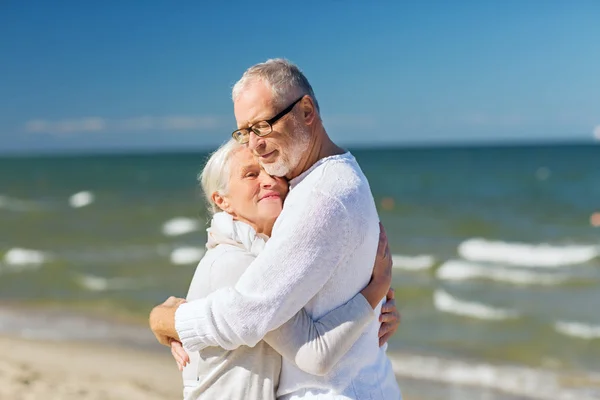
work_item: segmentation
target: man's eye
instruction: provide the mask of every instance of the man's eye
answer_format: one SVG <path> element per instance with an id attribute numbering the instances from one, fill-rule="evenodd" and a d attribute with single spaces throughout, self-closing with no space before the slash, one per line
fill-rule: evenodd
<path id="1" fill-rule="evenodd" d="M 254 172 L 249 172 L 244 176 L 247 178 L 253 178 L 257 177 L 257 174 Z"/>

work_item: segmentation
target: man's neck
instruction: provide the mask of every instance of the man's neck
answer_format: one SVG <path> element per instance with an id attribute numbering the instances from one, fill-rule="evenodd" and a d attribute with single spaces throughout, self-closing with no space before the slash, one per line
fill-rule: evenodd
<path id="1" fill-rule="evenodd" d="M 345 150 L 333 143 L 322 126 L 321 125 L 320 131 L 313 133 L 315 139 L 309 150 L 307 155 L 294 171 L 286 176 L 289 179 L 293 179 L 309 169 L 321 159 L 331 156 L 345 153 Z"/>

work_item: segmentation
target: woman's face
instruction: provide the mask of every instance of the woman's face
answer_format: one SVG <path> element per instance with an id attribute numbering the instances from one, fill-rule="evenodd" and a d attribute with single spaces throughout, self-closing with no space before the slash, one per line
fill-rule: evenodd
<path id="1" fill-rule="evenodd" d="M 273 177 L 267 174 L 261 167 L 257 160 L 247 148 L 242 148 L 232 155 L 230 161 L 230 173 L 228 193 L 224 195 L 213 194 L 213 198 L 218 206 L 238 220 L 248 223 L 254 227 L 258 233 L 263 233 L 270 236 L 273 226 L 283 207 L 283 202 L 288 191 L 288 184 L 285 178 Z"/>

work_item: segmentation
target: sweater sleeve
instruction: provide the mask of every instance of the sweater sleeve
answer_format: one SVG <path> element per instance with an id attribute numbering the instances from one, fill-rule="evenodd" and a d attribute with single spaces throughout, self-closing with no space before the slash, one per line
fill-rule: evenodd
<path id="1" fill-rule="evenodd" d="M 360 292 L 345 304 L 331 311 L 314 322 L 305 309 L 300 310 L 294 317 L 277 329 L 267 334 L 263 339 L 285 358 L 295 363 L 299 368 L 308 373 L 322 376 L 327 374 L 350 349 L 363 332 L 364 327 L 370 322 L 375 314 L 371 306 Z"/>
<path id="2" fill-rule="evenodd" d="M 292 207 L 284 208 L 272 236 L 261 253 L 249 266 L 234 287 L 221 288 L 204 298 L 179 305 L 175 315 L 175 327 L 184 346 L 192 352 L 210 346 L 218 346 L 230 351 L 242 345 L 253 347 L 269 332 L 281 326 L 305 306 L 324 286 L 347 253 L 350 237 L 350 225 L 348 212 L 340 201 L 318 191 L 312 191 L 304 202 L 296 202 Z"/>

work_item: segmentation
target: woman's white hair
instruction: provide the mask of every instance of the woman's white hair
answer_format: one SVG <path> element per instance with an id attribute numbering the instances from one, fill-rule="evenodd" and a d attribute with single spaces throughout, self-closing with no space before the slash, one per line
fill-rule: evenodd
<path id="1" fill-rule="evenodd" d="M 198 176 L 198 180 L 200 183 L 208 206 L 208 210 L 211 216 L 221 210 L 212 198 L 214 193 L 218 193 L 224 196 L 228 191 L 228 184 L 230 176 L 230 166 L 231 156 L 244 147 L 234 139 L 230 139 L 211 154 L 202 171 Z"/>
<path id="2" fill-rule="evenodd" d="M 257 64 L 247 69 L 237 83 L 233 86 L 232 93 L 232 100 L 235 101 L 240 94 L 246 89 L 249 84 L 257 80 L 265 82 L 270 88 L 272 92 L 275 105 L 283 107 L 300 95 L 308 95 L 312 98 L 318 112 L 320 113 L 319 105 L 312 88 L 307 78 L 296 65 L 285 59 L 279 58 L 274 59 L 270 59 L 262 63 Z"/>

